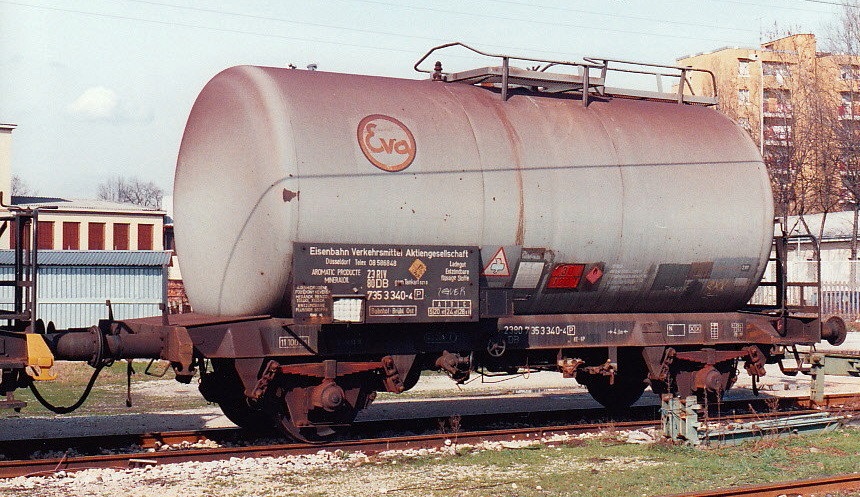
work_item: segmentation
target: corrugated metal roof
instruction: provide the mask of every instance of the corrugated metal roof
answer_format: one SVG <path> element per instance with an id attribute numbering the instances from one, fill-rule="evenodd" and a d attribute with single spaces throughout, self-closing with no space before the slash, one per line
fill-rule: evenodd
<path id="1" fill-rule="evenodd" d="M 162 266 L 170 263 L 171 251 L 130 251 L 108 250 L 101 251 L 51 250 L 40 250 L 38 256 L 38 264 L 46 266 L 114 266 L 135 267 Z M 14 265 L 14 252 L 10 250 L 0 250 L 0 265 Z"/>
<path id="2" fill-rule="evenodd" d="M 841 240 L 850 239 L 853 228 L 853 211 L 841 211 L 837 212 L 831 212 L 826 215 L 825 228 L 823 234 L 823 241 L 830 240 Z M 815 214 L 805 214 L 804 218 L 811 231 L 814 236 L 818 237 L 821 224 L 824 217 L 821 213 Z M 788 227 L 793 235 L 806 235 L 806 229 L 797 216 L 790 216 L 788 220 Z"/>
<path id="3" fill-rule="evenodd" d="M 149 214 L 164 213 L 162 209 L 126 203 L 122 203 L 96 199 L 87 199 L 56 197 L 35 196 L 12 196 L 12 204 L 24 207 L 36 208 L 37 207 L 54 207 L 61 211 L 83 211 L 106 212 L 122 212 L 133 213 L 144 212 Z"/>

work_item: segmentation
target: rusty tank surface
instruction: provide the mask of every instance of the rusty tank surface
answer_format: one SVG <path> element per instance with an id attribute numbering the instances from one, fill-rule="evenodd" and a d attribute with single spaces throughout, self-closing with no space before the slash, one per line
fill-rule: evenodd
<path id="1" fill-rule="evenodd" d="M 593 99 L 586 107 L 573 98 L 514 92 L 505 102 L 494 92 L 478 86 L 275 68 L 241 66 L 222 71 L 205 86 L 192 109 L 183 138 L 175 176 L 176 241 L 189 298 L 196 311 L 213 314 L 289 313 L 292 250 L 294 241 L 480 246 L 484 267 L 505 248 L 502 278 L 487 277 L 489 286 L 512 286 L 519 247 L 551 252 L 553 264 L 571 263 L 573 272 L 601 280 L 589 290 L 561 292 L 539 286 L 517 303 L 517 313 L 724 311 L 741 307 L 755 291 L 771 248 L 773 209 L 766 167 L 747 133 L 715 110 L 698 106 L 617 98 Z"/>

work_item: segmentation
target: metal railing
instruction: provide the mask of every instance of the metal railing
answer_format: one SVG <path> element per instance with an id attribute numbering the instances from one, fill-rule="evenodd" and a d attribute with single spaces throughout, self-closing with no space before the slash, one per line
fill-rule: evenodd
<path id="1" fill-rule="evenodd" d="M 820 314 L 817 297 L 820 293 L 821 286 L 820 269 L 819 261 L 808 261 L 814 265 L 813 271 L 802 274 L 790 270 L 788 262 L 788 246 L 791 241 L 805 240 L 817 243 L 814 237 L 806 235 L 792 236 L 786 235 L 779 220 L 775 220 L 776 231 L 783 234 L 774 236 L 772 253 L 758 288 L 749 302 L 750 308 L 786 317 L 790 314 Z"/>
<path id="2" fill-rule="evenodd" d="M 432 75 L 432 80 L 480 85 L 491 85 L 500 89 L 502 101 L 507 101 L 511 87 L 523 87 L 549 93 L 580 92 L 583 104 L 588 105 L 590 94 L 676 102 L 680 104 L 689 103 L 705 105 L 717 105 L 715 76 L 711 71 L 689 67 L 654 64 L 595 57 L 585 57 L 579 62 L 546 59 L 485 52 L 460 42 L 453 42 L 431 48 L 413 65 L 416 71 Z M 484 57 L 500 59 L 500 66 L 490 66 L 459 72 L 443 72 L 441 62 L 437 61 L 433 69 L 425 69 L 420 66 L 435 52 L 452 47 L 460 47 Z M 656 91 L 637 90 L 627 88 L 607 87 L 606 82 L 609 73 L 621 73 L 654 76 L 656 84 Z M 701 73 L 710 78 L 714 94 L 709 96 L 695 96 L 689 80 L 690 73 Z M 665 91 L 663 83 L 663 77 L 677 79 L 674 91 Z M 579 74 L 549 72 L 548 69 L 560 66 L 575 69 Z M 526 63 L 526 69 L 511 66 L 512 60 Z"/>
<path id="3" fill-rule="evenodd" d="M 787 300 L 791 303 L 805 303 L 809 305 L 821 305 L 821 311 L 823 315 L 838 315 L 847 321 L 860 322 L 860 261 L 852 260 L 812 261 L 804 260 L 788 260 L 787 265 L 787 273 L 790 281 L 803 281 L 811 279 L 820 263 L 821 277 L 820 288 L 812 288 L 804 290 L 800 288 L 788 287 Z M 754 304 L 761 304 L 770 301 L 774 298 L 774 288 L 761 286 L 750 301 Z M 766 278 L 770 278 L 773 270 L 769 267 L 770 274 L 766 274 Z"/>

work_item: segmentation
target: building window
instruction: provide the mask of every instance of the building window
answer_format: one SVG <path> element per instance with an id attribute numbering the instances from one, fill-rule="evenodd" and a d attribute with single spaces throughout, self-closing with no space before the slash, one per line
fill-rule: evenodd
<path id="1" fill-rule="evenodd" d="M 54 222 L 50 221 L 38 221 L 37 226 L 38 233 L 37 236 L 37 249 L 42 250 L 50 250 L 54 248 Z"/>
<path id="2" fill-rule="evenodd" d="M 766 126 L 764 130 L 764 137 L 766 145 L 786 146 L 790 145 L 791 139 L 791 125 L 773 125 L 771 126 Z"/>
<path id="3" fill-rule="evenodd" d="M 63 222 L 62 243 L 62 250 L 79 250 L 80 246 L 80 222 Z"/>
<path id="4" fill-rule="evenodd" d="M 105 223 L 92 223 L 88 223 L 88 250 L 105 250 Z"/>
<path id="5" fill-rule="evenodd" d="M 840 65 L 840 79 L 845 80 L 856 80 L 860 79 L 860 66 L 854 65 Z"/>
<path id="6" fill-rule="evenodd" d="M 764 92 L 763 110 L 765 117 L 790 117 L 792 113 L 791 100 L 791 93 L 789 90 L 777 89 L 766 89 Z"/>
<path id="7" fill-rule="evenodd" d="M 113 250 L 129 250 L 129 231 L 130 225 L 127 223 L 115 223 L 113 226 Z"/>
<path id="8" fill-rule="evenodd" d="M 762 63 L 763 76 L 773 76 L 780 80 L 790 77 L 791 73 L 790 66 L 787 62 L 776 62 L 766 61 Z"/>
<path id="9" fill-rule="evenodd" d="M 173 251 L 174 255 L 176 254 L 175 239 L 174 235 L 173 226 L 165 226 L 163 234 L 163 246 L 165 250 L 169 250 Z"/>
<path id="10" fill-rule="evenodd" d="M 748 77 L 750 76 L 749 67 L 749 62 L 744 60 L 739 60 L 738 63 L 738 76 L 741 77 Z"/>
<path id="11" fill-rule="evenodd" d="M 750 91 L 747 89 L 738 89 L 738 101 L 739 105 L 750 105 Z"/>
<path id="12" fill-rule="evenodd" d="M 10 236 L 10 249 L 15 249 L 16 247 L 18 235 L 16 228 L 16 223 L 10 222 L 9 226 Z M 27 223 L 23 223 L 23 250 L 30 250 L 30 242 L 29 222 L 25 222 Z"/>
<path id="13" fill-rule="evenodd" d="M 858 114 L 860 111 L 860 106 L 858 109 L 854 109 L 854 102 L 860 103 L 860 94 L 852 92 L 840 92 L 841 102 L 838 110 L 840 119 L 855 119 L 860 118 Z"/>
<path id="14" fill-rule="evenodd" d="M 138 224 L 138 241 L 137 246 L 138 250 L 153 250 L 153 230 L 154 226 L 151 224 Z"/>

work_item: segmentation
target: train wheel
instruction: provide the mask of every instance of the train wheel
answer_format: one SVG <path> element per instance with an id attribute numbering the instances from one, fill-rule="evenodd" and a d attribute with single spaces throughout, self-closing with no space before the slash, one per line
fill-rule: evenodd
<path id="1" fill-rule="evenodd" d="M 609 410 L 614 411 L 625 409 L 629 407 L 639 399 L 647 386 L 644 375 L 640 377 L 628 377 L 620 374 L 615 376 L 614 382 L 611 384 L 608 376 L 603 376 L 589 379 L 585 384 L 590 395 L 598 402 Z"/>
<path id="2" fill-rule="evenodd" d="M 416 360 L 412 365 L 407 375 L 403 382 L 403 387 L 404 391 L 410 390 L 412 388 L 416 385 L 420 378 L 422 370 L 422 366 L 419 361 Z"/>
<path id="3" fill-rule="evenodd" d="M 277 428 L 290 438 L 309 443 L 323 443 L 348 430 L 359 411 L 366 407 L 375 397 L 375 392 L 365 385 L 354 385 L 346 388 L 332 381 L 325 381 L 312 385 L 298 385 L 282 384 L 273 389 L 267 404 L 272 406 L 270 411 Z"/>
<path id="4" fill-rule="evenodd" d="M 339 431 L 336 427 L 328 425 L 320 425 L 298 426 L 292 419 L 288 409 L 285 405 L 284 408 L 275 413 L 274 419 L 277 427 L 284 435 L 297 441 L 309 443 L 323 443 L 332 439 L 337 435 Z"/>
<path id="5" fill-rule="evenodd" d="M 619 350 L 619 370 L 612 380 L 607 376 L 592 374 L 585 375 L 577 374 L 577 380 L 585 385 L 590 395 L 603 406 L 612 411 L 622 410 L 629 407 L 639 399 L 648 385 L 647 380 L 647 368 L 639 350 L 635 349 Z"/>
<path id="6" fill-rule="evenodd" d="M 251 403 L 244 393 L 244 387 L 235 368 L 234 360 L 212 360 L 213 371 L 204 375 L 201 379 L 199 389 L 206 399 L 218 404 L 225 416 L 232 422 L 242 428 L 257 431 L 267 431 L 274 428 L 271 417 L 257 405 Z"/>

